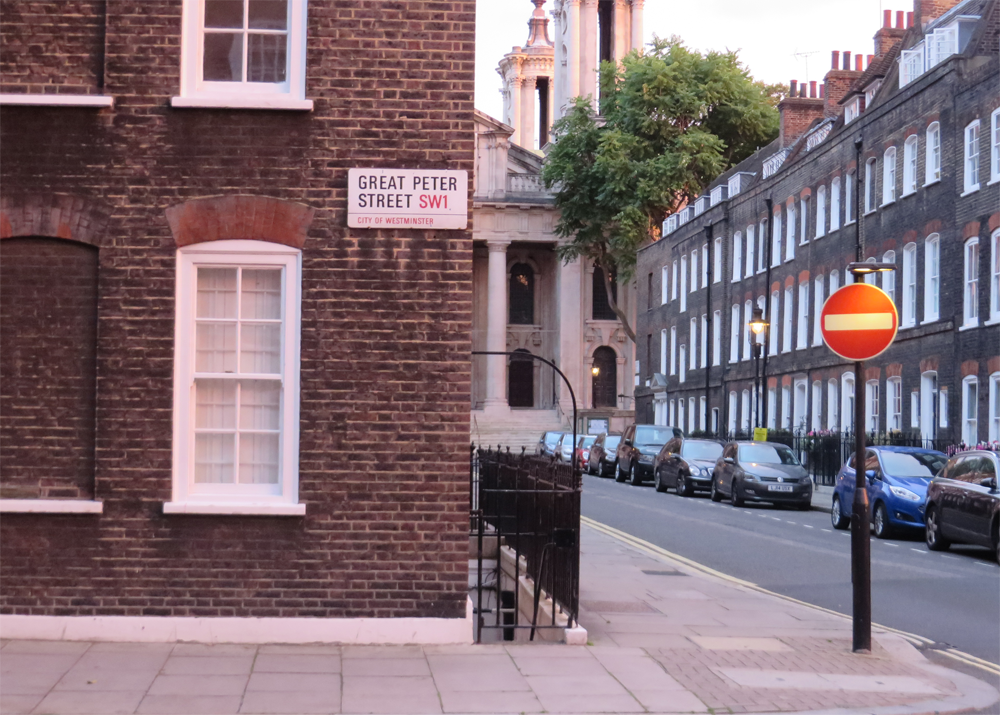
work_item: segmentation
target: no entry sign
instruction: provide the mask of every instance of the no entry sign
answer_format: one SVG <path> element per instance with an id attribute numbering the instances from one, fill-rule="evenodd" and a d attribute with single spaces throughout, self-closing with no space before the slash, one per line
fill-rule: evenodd
<path id="1" fill-rule="evenodd" d="M 830 296 L 824 305 L 821 314 L 822 333 L 826 343 L 835 354 L 852 361 L 860 361 L 872 358 L 884 352 L 894 340 L 898 327 L 898 315 L 892 299 L 878 287 L 864 283 L 855 283 L 843 287 Z"/>

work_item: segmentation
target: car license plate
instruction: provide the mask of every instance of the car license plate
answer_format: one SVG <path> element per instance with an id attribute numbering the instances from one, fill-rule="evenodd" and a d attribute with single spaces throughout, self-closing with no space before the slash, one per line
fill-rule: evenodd
<path id="1" fill-rule="evenodd" d="M 789 492 L 793 491 L 793 485 L 772 484 L 768 486 L 768 491 L 781 492 Z"/>

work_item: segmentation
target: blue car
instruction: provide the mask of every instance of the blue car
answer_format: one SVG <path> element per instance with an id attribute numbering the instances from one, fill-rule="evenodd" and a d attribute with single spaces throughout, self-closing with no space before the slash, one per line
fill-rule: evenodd
<path id="1" fill-rule="evenodd" d="M 945 454 L 931 450 L 908 447 L 878 446 L 867 449 L 865 469 L 871 520 L 877 538 L 889 538 L 894 531 L 924 529 L 924 510 L 929 482 L 949 460 Z M 853 453 L 838 475 L 832 503 L 831 520 L 835 529 L 846 529 L 850 523 L 856 478 Z"/>

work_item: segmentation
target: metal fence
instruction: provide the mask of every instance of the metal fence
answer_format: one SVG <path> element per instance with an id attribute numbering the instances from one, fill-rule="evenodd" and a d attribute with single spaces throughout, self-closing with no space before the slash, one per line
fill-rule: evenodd
<path id="1" fill-rule="evenodd" d="M 482 642 L 483 631 L 499 632 L 504 640 L 515 640 L 517 629 L 529 629 L 528 638 L 533 640 L 536 630 L 574 627 L 579 609 L 579 549 L 581 474 L 569 465 L 544 457 L 514 453 L 509 450 L 478 449 L 472 446 L 470 463 L 470 532 L 477 565 L 474 599 L 476 612 L 476 642 Z M 524 604 L 521 585 L 521 575 L 528 575 L 534 582 L 533 603 Z M 539 605 L 543 589 L 553 604 L 546 618 L 540 614 Z"/>
<path id="2" fill-rule="evenodd" d="M 817 485 L 834 486 L 837 475 L 843 465 L 855 450 L 855 435 L 850 433 L 818 431 L 805 433 L 782 430 L 768 430 L 768 441 L 787 445 L 796 453 Z M 888 433 L 872 432 L 865 435 L 866 446 L 900 446 L 932 449 L 951 455 L 957 448 L 953 439 L 925 439 L 918 434 L 893 432 Z M 724 440 L 752 440 L 752 434 L 740 431 L 723 436 Z"/>

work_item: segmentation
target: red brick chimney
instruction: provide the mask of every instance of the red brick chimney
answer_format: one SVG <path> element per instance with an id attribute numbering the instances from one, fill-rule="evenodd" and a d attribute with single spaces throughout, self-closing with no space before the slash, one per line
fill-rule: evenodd
<path id="1" fill-rule="evenodd" d="M 874 50 L 876 56 L 884 56 L 897 44 L 901 41 L 905 33 L 906 29 L 903 25 L 904 12 L 900 11 L 897 12 L 896 21 L 896 27 L 892 26 L 892 10 L 884 10 L 883 25 L 874 36 Z"/>
<path id="2" fill-rule="evenodd" d="M 837 117 L 841 111 L 839 101 L 845 97 L 856 80 L 861 76 L 862 72 L 851 69 L 851 52 L 844 52 L 842 58 L 843 62 L 842 67 L 838 68 L 838 64 L 841 59 L 841 51 L 832 51 L 832 66 L 830 71 L 826 74 L 824 82 L 825 86 L 824 98 L 825 104 L 824 112 L 826 117 Z"/>
<path id="3" fill-rule="evenodd" d="M 961 0 L 914 0 L 914 7 L 915 21 L 920 27 L 924 27 L 931 21 L 939 17 L 958 4 Z"/>
<path id="4" fill-rule="evenodd" d="M 796 80 L 791 80 L 789 95 L 779 103 L 778 107 L 780 116 L 780 144 L 782 148 L 788 147 L 801 137 L 815 120 L 822 119 L 825 115 L 824 99 L 816 96 L 816 82 L 800 83 Z"/>

